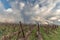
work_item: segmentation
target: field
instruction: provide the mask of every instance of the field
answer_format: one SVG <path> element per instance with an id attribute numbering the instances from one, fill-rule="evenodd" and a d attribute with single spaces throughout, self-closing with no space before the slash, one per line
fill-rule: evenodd
<path id="1" fill-rule="evenodd" d="M 29 25 L 23 24 L 11 24 L 5 23 L 7 24 L 0 24 L 0 40 L 60 40 L 60 27 L 57 25 L 46 25 L 32 24 L 27 24 Z"/>

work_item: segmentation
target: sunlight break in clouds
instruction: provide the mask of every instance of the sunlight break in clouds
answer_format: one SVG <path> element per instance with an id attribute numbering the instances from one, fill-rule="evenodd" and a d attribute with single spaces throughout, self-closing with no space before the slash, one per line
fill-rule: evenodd
<path id="1" fill-rule="evenodd" d="M 57 20 L 60 22 L 60 19 Z"/>
<path id="2" fill-rule="evenodd" d="M 59 18 L 56 17 L 52 17 L 48 20 L 55 20 Z"/>
<path id="3" fill-rule="evenodd" d="M 9 12 L 13 12 L 12 8 L 9 8 L 4 11 L 11 13 Z"/>

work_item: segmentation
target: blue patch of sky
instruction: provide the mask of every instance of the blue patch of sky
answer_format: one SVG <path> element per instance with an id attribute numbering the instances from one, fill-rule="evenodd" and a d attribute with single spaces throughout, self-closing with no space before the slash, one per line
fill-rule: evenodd
<path id="1" fill-rule="evenodd" d="M 28 1 L 29 4 L 33 4 L 33 6 L 36 2 L 40 4 L 38 5 L 41 7 L 49 5 L 49 2 L 48 4 L 47 0 L 42 3 L 40 3 L 42 1 L 36 0 L 19 0 L 19 2 L 24 2 L 26 5 Z M 15 0 L 8 0 L 10 1 L 4 0 L 0 0 L 3 4 L 5 9 L 11 8 L 11 6 L 9 2 L 9 1 L 13 2 L 11 1 L 17 1 Z M 60 2 L 59 2 L 55 5 L 57 6 L 52 9 L 59 9 L 60 7 Z M 38 1 L 39 1 L 40 2 L 38 2 Z"/>
<path id="2" fill-rule="evenodd" d="M 11 7 L 10 3 L 6 0 L 0 0 L 3 4 L 5 9 L 11 8 Z"/>

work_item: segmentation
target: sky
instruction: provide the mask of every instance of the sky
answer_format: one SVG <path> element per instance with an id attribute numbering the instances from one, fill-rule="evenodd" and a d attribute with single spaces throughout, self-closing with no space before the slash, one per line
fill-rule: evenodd
<path id="1" fill-rule="evenodd" d="M 8 1 L 6 0 L 1 0 L 1 1 L 3 4 L 5 9 L 11 8 L 11 7 Z"/>
<path id="2" fill-rule="evenodd" d="M 24 23 L 34 23 L 38 22 L 44 24 L 46 24 L 51 23 L 60 25 L 60 0 L 0 0 L 0 20 L 1 18 L 0 22 L 4 22 L 15 23 L 13 22 L 18 23 L 20 21 L 22 21 Z"/>

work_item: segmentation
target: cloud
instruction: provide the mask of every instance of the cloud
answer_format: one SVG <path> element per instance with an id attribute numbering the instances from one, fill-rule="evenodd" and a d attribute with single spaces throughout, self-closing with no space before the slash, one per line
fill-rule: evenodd
<path id="1" fill-rule="evenodd" d="M 12 8 L 9 8 L 4 11 L 11 13 L 9 12 L 13 12 Z"/>
<path id="2" fill-rule="evenodd" d="M 59 18 L 55 17 L 51 17 L 51 18 L 48 19 L 50 20 L 57 20 Z"/>
<path id="3" fill-rule="evenodd" d="M 22 10 L 25 5 L 23 2 L 20 2 L 20 7 Z"/>
<path id="4" fill-rule="evenodd" d="M 16 22 L 17 22 L 21 21 L 27 23 L 33 23 L 31 22 L 35 23 L 33 22 L 38 21 L 39 23 L 39 21 L 43 23 L 49 22 L 50 23 L 51 22 L 52 23 L 54 22 L 50 20 L 54 20 L 58 18 L 55 18 L 57 13 L 57 17 L 60 12 L 59 11 L 60 9 L 58 9 L 57 11 L 53 11 L 57 9 L 54 9 L 56 5 L 56 3 L 60 0 L 36 0 L 38 1 L 34 0 L 36 1 L 28 0 L 29 1 L 20 0 L 20 3 L 19 0 L 11 1 L 9 0 L 10 3 L 12 8 L 10 8 L 6 10 L 2 7 L 4 6 L 1 6 L 2 4 L 0 6 L 1 10 L 0 8 L 0 12 L 3 8 L 4 11 L 1 12 L 0 15 L 2 15 L 2 17 L 0 18 L 5 18 L 1 20 L 5 21 L 6 20 L 9 22 L 13 22 L 11 21 Z M 34 3 L 33 4 L 33 2 L 34 2 Z M 2 13 L 3 14 L 1 14 L 1 13 Z M 55 15 L 55 13 L 56 13 L 56 14 Z M 50 18 L 50 16 L 51 16 L 51 17 Z M 47 19 L 47 17 L 48 17 L 48 18 Z M 46 18 L 46 19 L 45 20 L 45 18 Z M 9 19 L 9 20 L 8 21 L 8 19 Z"/>
<path id="5" fill-rule="evenodd" d="M 22 21 L 22 19 L 20 15 L 20 10 L 17 10 L 14 6 L 16 6 L 14 5 L 12 8 L 5 9 L 4 6 L 2 5 L 2 3 L 0 3 L 1 5 L 0 5 L 0 14 L 1 16 L 0 16 L 0 22 L 10 22 L 11 23 L 11 22 L 15 22 L 18 23 L 19 21 Z M 14 8 L 13 8 L 14 7 Z"/>
<path id="6" fill-rule="evenodd" d="M 0 20 L 0 22 L 3 22 L 6 23 L 4 22 L 9 23 L 14 23 L 16 21 L 14 19 L 10 18 L 1 17 Z"/>
<path id="7" fill-rule="evenodd" d="M 57 9 L 54 13 L 54 15 L 60 15 L 60 9 Z"/>

